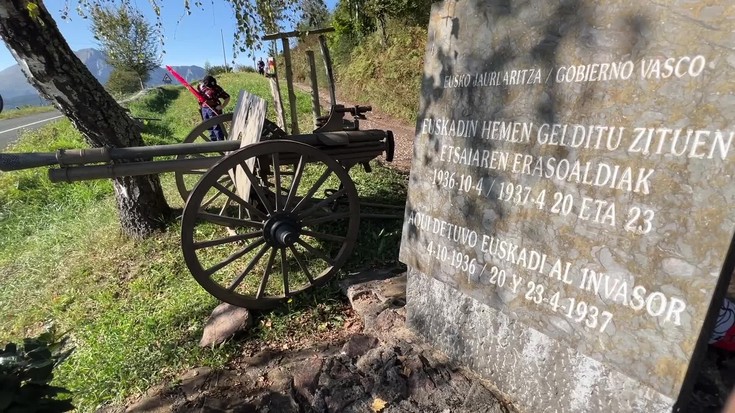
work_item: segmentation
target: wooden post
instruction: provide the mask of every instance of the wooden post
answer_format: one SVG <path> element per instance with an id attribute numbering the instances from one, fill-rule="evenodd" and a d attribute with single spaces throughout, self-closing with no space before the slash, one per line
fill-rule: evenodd
<path id="1" fill-rule="evenodd" d="M 283 56 L 284 54 L 286 77 L 289 101 L 291 120 L 291 134 L 299 134 L 297 107 L 296 106 L 296 98 L 293 85 L 293 75 L 291 61 L 290 47 L 288 38 L 282 38 Z"/>
<path id="2" fill-rule="evenodd" d="M 233 116 L 230 139 L 235 140 L 240 140 L 240 148 L 244 147 L 253 143 L 259 142 L 267 110 L 267 102 L 258 96 L 252 95 L 241 89 L 237 102 Z M 244 171 L 242 166 L 238 166 L 234 170 L 230 170 L 229 173 L 235 184 L 237 193 L 242 199 L 248 201 L 250 196 L 251 183 Z M 252 171 L 254 168 L 255 158 L 247 160 L 244 164 Z"/>
<path id="3" fill-rule="evenodd" d="M 296 99 L 293 86 L 293 75 L 291 63 L 290 47 L 288 39 L 292 37 L 301 37 L 307 35 L 319 34 L 319 39 L 326 67 L 332 106 L 336 104 L 334 77 L 332 69 L 332 64 L 326 42 L 326 38 L 321 34 L 325 33 L 334 32 L 335 28 L 325 28 L 306 31 L 296 31 L 280 33 L 267 34 L 260 39 L 264 41 L 282 39 L 283 53 L 285 61 L 286 78 L 289 97 L 290 111 L 292 120 L 291 123 L 292 129 L 291 134 L 299 134 L 298 125 Z M 315 73 L 314 68 L 311 72 Z"/>
<path id="4" fill-rule="evenodd" d="M 320 109 L 320 103 L 318 85 L 314 52 L 311 50 L 307 50 L 306 53 L 309 65 L 310 73 L 311 84 L 312 94 L 312 104 L 315 126 L 316 127 L 317 118 L 321 116 Z"/>
<path id="5" fill-rule="evenodd" d="M 271 91 L 274 101 L 275 108 L 277 119 L 276 119 L 278 126 L 286 132 L 287 132 L 287 129 L 284 108 L 283 107 L 277 73 L 278 73 L 277 68 L 274 57 L 271 57 L 268 59 L 273 59 L 272 64 L 272 73 L 268 73 L 268 77 L 270 82 Z M 269 60 L 269 72 L 271 67 L 270 65 L 271 61 Z"/>
<path id="6" fill-rule="evenodd" d="M 327 45 L 326 41 L 326 37 L 321 33 L 318 37 L 319 40 L 327 75 L 328 87 L 330 94 L 330 102 L 331 106 L 336 105 L 336 101 L 335 84 L 333 71 L 331 57 Z"/>

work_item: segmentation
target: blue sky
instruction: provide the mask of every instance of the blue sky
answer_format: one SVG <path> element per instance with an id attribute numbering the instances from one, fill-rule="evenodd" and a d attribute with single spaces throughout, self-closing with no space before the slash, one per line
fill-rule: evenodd
<path id="1" fill-rule="evenodd" d="M 222 0 L 204 1 L 204 11 L 192 6 L 192 15 L 185 15 L 184 0 L 158 0 L 161 6 L 161 14 L 164 25 L 165 48 L 166 53 L 163 57 L 162 65 L 193 65 L 204 66 L 206 61 L 213 65 L 222 65 L 224 61 L 221 30 L 224 36 L 225 52 L 229 66 L 233 59 L 233 35 L 236 25 L 232 9 L 228 2 Z M 63 5 L 67 0 L 51 0 L 44 3 L 56 21 L 60 30 L 73 50 L 88 48 L 99 48 L 91 33 L 89 21 L 77 15 L 74 9 L 76 2 L 69 0 L 72 5 L 71 20 L 62 20 L 60 16 Z M 0 71 L 17 63 L 6 47 L 0 47 Z M 134 0 L 152 24 L 154 21 L 154 14 L 147 0 Z M 236 64 L 253 65 L 253 59 L 243 53 L 235 59 Z M 338 0 L 326 0 L 327 5 L 331 11 Z M 265 56 L 264 52 L 255 51 L 256 57 Z"/>

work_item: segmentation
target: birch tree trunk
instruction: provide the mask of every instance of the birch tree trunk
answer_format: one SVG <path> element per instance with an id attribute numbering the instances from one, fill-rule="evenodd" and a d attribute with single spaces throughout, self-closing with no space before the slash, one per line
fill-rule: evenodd
<path id="1" fill-rule="evenodd" d="M 92 147 L 123 147 L 144 145 L 140 128 L 105 90 L 73 52 L 63 37 L 41 0 L 0 0 L 0 36 L 5 42 L 31 84 L 71 121 Z M 171 210 L 165 200 L 158 176 L 150 176 L 118 178 L 113 181 L 121 225 L 124 234 L 134 238 L 142 238 L 163 227 Z"/>

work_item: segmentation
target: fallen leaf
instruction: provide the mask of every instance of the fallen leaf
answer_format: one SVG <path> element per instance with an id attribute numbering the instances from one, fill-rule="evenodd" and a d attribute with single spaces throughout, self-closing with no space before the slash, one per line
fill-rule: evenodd
<path id="1" fill-rule="evenodd" d="M 374 412 L 378 413 L 380 412 L 386 407 L 387 403 L 383 400 L 379 398 L 375 398 L 372 404 L 372 408 Z"/>

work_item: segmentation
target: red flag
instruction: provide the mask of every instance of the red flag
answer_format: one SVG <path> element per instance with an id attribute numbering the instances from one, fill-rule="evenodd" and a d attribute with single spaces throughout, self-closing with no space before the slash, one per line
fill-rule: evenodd
<path id="1" fill-rule="evenodd" d="M 166 69 L 184 86 L 196 97 L 199 103 L 203 103 L 206 99 L 196 90 L 182 77 L 170 66 L 166 66 Z"/>

